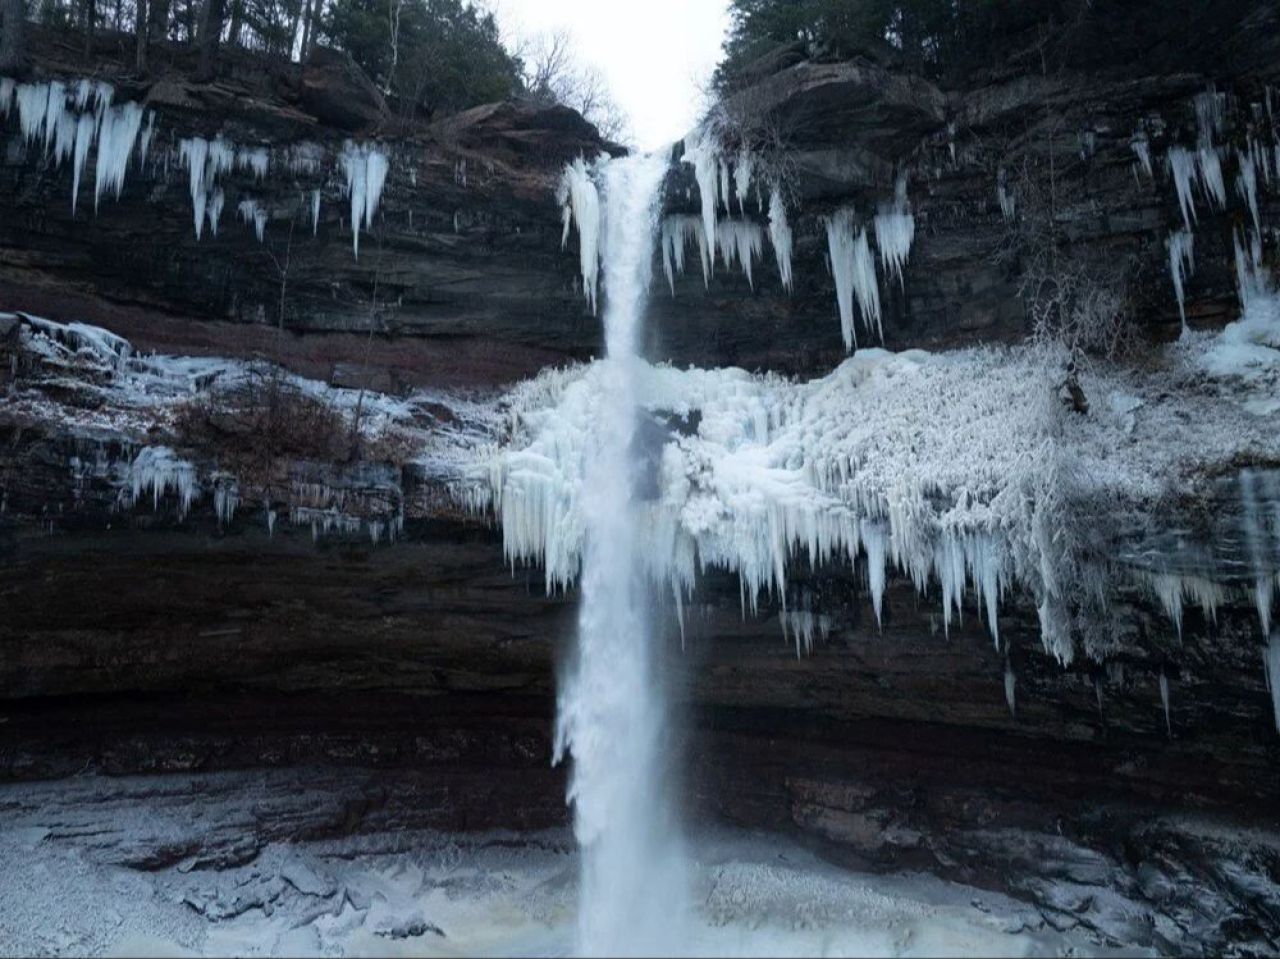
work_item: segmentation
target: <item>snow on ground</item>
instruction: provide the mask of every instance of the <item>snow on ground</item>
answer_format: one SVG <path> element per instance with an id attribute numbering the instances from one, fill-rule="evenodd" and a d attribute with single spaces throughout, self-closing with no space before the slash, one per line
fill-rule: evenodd
<path id="1" fill-rule="evenodd" d="M 568 833 L 474 834 L 408 833 L 267 846 L 249 863 L 219 870 L 187 863 L 148 871 L 111 864 L 51 819 L 46 828 L 0 814 L 0 853 L 6 863 L 6 882 L 0 886 L 0 955 L 384 956 L 567 955 L 574 949 L 577 859 Z M 1056 933 L 1033 908 L 1004 896 L 918 874 L 871 876 L 842 870 L 777 836 L 725 832 L 708 836 L 694 846 L 694 918 L 687 945 L 691 955 L 863 955 L 868 956 L 1097 954 L 1100 945 L 1079 933 Z M 128 814 L 121 814 L 112 827 L 128 832 Z"/>
<path id="2" fill-rule="evenodd" d="M 1280 464 L 1280 436 L 1272 416 L 1280 389 L 1280 303 L 1258 297 L 1242 320 L 1218 334 L 1191 334 L 1134 370 L 1098 363 L 1072 373 L 1065 353 L 1046 347 L 975 348 L 943 354 L 862 349 L 826 376 L 803 383 L 734 369 L 703 370 L 644 365 L 639 372 L 645 409 L 659 438 L 639 454 L 647 473 L 636 481 L 651 513 L 645 554 L 655 580 L 683 599 L 690 594 L 699 568 L 718 565 L 741 574 L 744 608 L 766 593 L 786 600 L 788 568 L 802 555 L 818 561 L 867 557 L 869 583 L 878 612 L 888 564 L 908 572 L 920 589 L 939 584 L 945 621 L 971 588 L 998 643 L 998 601 L 1014 584 L 1028 591 L 1039 608 L 1045 650 L 1068 662 L 1079 644 L 1096 657 L 1106 650 L 1106 593 L 1113 575 L 1099 518 L 1131 517 L 1157 526 L 1172 502 L 1199 494 L 1211 477 L 1247 466 Z M 502 521 L 505 551 L 512 562 L 545 562 L 548 588 L 564 587 L 577 576 L 584 535 L 578 502 L 584 467 L 603 427 L 595 412 L 618 372 L 612 360 L 547 372 L 511 392 L 509 437 L 502 446 L 482 451 L 459 495 L 477 510 L 490 506 Z M 1176 623 L 1183 599 L 1218 593 L 1158 569 L 1130 575 L 1157 594 Z M 1250 532 L 1273 544 L 1257 574 L 1268 578 L 1280 570 L 1280 517 Z"/>

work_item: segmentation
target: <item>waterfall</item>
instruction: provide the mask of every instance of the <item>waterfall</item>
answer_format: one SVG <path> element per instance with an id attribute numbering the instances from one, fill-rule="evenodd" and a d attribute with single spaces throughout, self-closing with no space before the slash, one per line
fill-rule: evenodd
<path id="1" fill-rule="evenodd" d="M 687 900 L 681 846 L 667 787 L 668 761 L 666 715 L 648 613 L 652 598 L 638 551 L 640 518 L 632 484 L 637 474 L 632 442 L 636 434 L 641 360 L 637 354 L 639 330 L 650 284 L 658 193 L 666 168 L 665 154 L 612 160 L 601 168 L 603 217 L 601 240 L 604 280 L 605 374 L 610 383 L 597 414 L 608 427 L 600 431 L 598 445 L 589 451 L 582 506 L 586 533 L 576 658 L 561 679 L 555 747 L 556 760 L 571 752 L 573 767 L 568 797 L 574 808 L 574 829 L 582 854 L 578 950 L 584 954 L 664 954 L 680 946 L 679 917 Z"/>

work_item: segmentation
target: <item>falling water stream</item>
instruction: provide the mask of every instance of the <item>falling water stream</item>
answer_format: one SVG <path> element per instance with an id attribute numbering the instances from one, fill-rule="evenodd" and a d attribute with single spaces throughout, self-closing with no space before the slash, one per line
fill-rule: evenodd
<path id="1" fill-rule="evenodd" d="M 573 769 L 569 791 L 582 858 L 578 950 L 584 954 L 652 954 L 679 951 L 686 886 L 681 845 L 670 796 L 665 704 L 655 663 L 649 588 L 637 550 L 639 520 L 635 495 L 636 465 L 633 449 L 639 407 L 637 346 L 650 282 L 659 189 L 668 163 L 665 154 L 619 158 L 601 166 L 605 360 L 609 383 L 598 415 L 607 427 L 599 431 L 599 445 L 590 451 L 582 503 L 586 536 L 576 657 L 562 680 L 558 703 L 556 758 L 572 753 Z"/>

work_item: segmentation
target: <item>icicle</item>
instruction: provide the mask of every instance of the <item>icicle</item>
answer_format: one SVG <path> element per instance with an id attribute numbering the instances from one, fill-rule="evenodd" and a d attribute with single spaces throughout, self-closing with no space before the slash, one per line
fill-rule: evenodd
<path id="1" fill-rule="evenodd" d="M 60 167 L 63 161 L 72 156 L 73 152 L 77 126 L 77 116 L 73 113 L 63 113 L 58 118 L 55 131 L 53 151 L 56 165 Z"/>
<path id="2" fill-rule="evenodd" d="M 882 268 L 888 276 L 897 276 L 902 286 L 903 282 L 903 268 L 907 259 L 914 237 L 914 220 L 911 213 L 898 209 L 884 209 L 875 216 L 874 227 L 877 247 L 879 251 Z"/>
<path id="3" fill-rule="evenodd" d="M 153 509 L 158 509 L 160 498 L 172 490 L 179 498 L 179 519 L 185 517 L 198 490 L 195 479 L 195 469 L 192 464 L 178 458 L 170 448 L 162 446 L 154 446 L 141 449 L 129 466 L 125 489 L 121 492 L 131 507 L 140 500 L 144 492 L 149 490 L 153 497 Z"/>
<path id="4" fill-rule="evenodd" d="M 1163 667 L 1159 676 L 1159 690 L 1165 718 L 1167 734 L 1168 738 L 1172 739 L 1172 733 L 1170 711 L 1170 692 L 1168 679 Z"/>
<path id="5" fill-rule="evenodd" d="M 584 294 L 594 315 L 597 308 L 597 288 L 600 259 L 599 245 L 601 224 L 599 195 L 583 158 L 579 157 L 565 167 L 557 192 L 558 201 L 571 217 L 578 230 L 580 253 L 580 272 Z M 570 218 L 565 216 L 565 238 Z"/>
<path id="6" fill-rule="evenodd" d="M 1225 128 L 1226 94 L 1217 92 L 1212 83 L 1206 90 L 1193 98 L 1199 138 L 1202 143 L 1211 143 L 1216 136 L 1221 134 Z"/>
<path id="7" fill-rule="evenodd" d="M 1269 277 L 1262 265 L 1261 237 L 1258 233 L 1251 234 L 1247 242 L 1238 229 L 1233 234 L 1233 250 L 1239 297 L 1242 307 L 1247 308 L 1251 302 L 1269 293 Z"/>
<path id="8" fill-rule="evenodd" d="M 302 142 L 292 145 L 287 154 L 286 164 L 288 171 L 294 174 L 314 174 L 320 171 L 324 155 L 323 149 L 317 144 L 310 142 Z"/>
<path id="9" fill-rule="evenodd" d="M 212 236 L 217 238 L 220 217 L 225 205 L 225 195 L 222 187 L 216 187 L 208 195 L 205 202 L 205 211 Z"/>
<path id="10" fill-rule="evenodd" d="M 28 145 L 34 142 L 41 136 L 48 104 L 49 88 L 48 84 L 19 84 L 16 91 L 16 101 L 18 106 L 20 127 L 24 140 Z"/>
<path id="11" fill-rule="evenodd" d="M 266 524 L 268 531 L 269 538 L 273 538 L 277 515 L 276 510 L 269 508 L 266 511 Z"/>
<path id="12" fill-rule="evenodd" d="M 1270 636 L 1264 652 L 1265 660 L 1265 668 L 1267 673 L 1273 708 L 1273 716 L 1278 733 L 1280 730 L 1280 681 L 1276 681 L 1280 675 L 1280 632 Z"/>
<path id="13" fill-rule="evenodd" d="M 1194 237 L 1188 228 L 1170 234 L 1167 243 L 1169 251 L 1169 259 L 1171 276 L 1179 309 L 1183 330 L 1187 328 L 1185 312 L 1185 280 L 1194 270 L 1194 262 L 1193 251 Z"/>
<path id="14" fill-rule="evenodd" d="M 145 170 L 154 136 L 155 113 L 153 109 L 146 112 L 146 124 L 142 132 L 140 147 L 140 156 L 142 168 Z"/>
<path id="15" fill-rule="evenodd" d="M 998 203 L 1003 218 L 1007 221 L 1013 220 L 1016 214 L 1016 198 L 1013 193 L 1008 190 L 1006 184 L 1006 174 L 1004 168 L 999 168 L 997 176 L 997 186 L 996 190 Z"/>
<path id="16" fill-rule="evenodd" d="M 721 203 L 726 214 L 730 212 L 730 180 L 729 165 L 725 159 L 720 158 L 718 162 L 719 178 L 719 185 L 718 190 Z"/>
<path id="17" fill-rule="evenodd" d="M 73 219 L 77 210 L 78 193 L 89 150 L 95 133 L 95 121 L 89 114 L 82 114 L 77 119 L 72 161 L 73 171 L 72 206 Z"/>
<path id="18" fill-rule="evenodd" d="M 230 524 L 238 504 L 238 488 L 234 482 L 221 481 L 214 488 L 214 508 L 219 528 L 224 528 Z"/>
<path id="19" fill-rule="evenodd" d="M 313 237 L 317 235 L 320 209 L 321 192 L 318 188 L 311 191 L 311 214 L 313 225 Z"/>
<path id="20" fill-rule="evenodd" d="M 205 217 L 205 207 L 209 192 L 218 173 L 222 157 L 212 155 L 209 142 L 201 137 L 179 140 L 179 158 L 187 166 L 189 173 L 189 190 L 193 205 L 194 225 L 197 241 L 201 238 Z"/>
<path id="21" fill-rule="evenodd" d="M 1199 179 L 1198 169 L 1194 155 L 1182 147 L 1175 146 L 1170 148 L 1167 155 L 1167 161 L 1174 183 L 1186 230 L 1190 230 L 1197 217 L 1192 196 L 1192 184 Z"/>
<path id="22" fill-rule="evenodd" d="M 244 222 L 253 226 L 258 242 L 263 242 L 266 222 L 267 222 L 267 213 L 255 199 L 249 198 L 241 201 L 238 206 L 238 218 Z"/>
<path id="23" fill-rule="evenodd" d="M 1241 523 L 1243 538 L 1248 549 L 1251 571 L 1255 578 L 1254 599 L 1260 622 L 1262 637 L 1269 637 L 1271 630 L 1271 609 L 1273 601 L 1273 581 L 1270 555 L 1273 551 L 1268 544 L 1269 537 L 1260 501 L 1256 489 L 1257 479 L 1252 469 L 1243 469 L 1239 477 L 1241 496 Z M 1275 552 L 1280 553 L 1280 542 L 1277 542 Z"/>
<path id="24" fill-rule="evenodd" d="M 351 141 L 346 141 L 340 160 L 346 181 L 346 191 L 350 198 L 351 208 L 351 223 L 353 234 L 353 251 L 358 257 L 359 235 L 362 222 L 366 228 L 370 227 L 379 202 L 389 167 L 387 157 L 374 146 L 367 144 L 356 145 Z"/>
<path id="25" fill-rule="evenodd" d="M 256 181 L 261 181 L 266 178 L 269 166 L 269 151 L 264 147 L 255 147 L 253 148 L 239 148 L 235 154 L 235 168 L 252 172 Z"/>
<path id="26" fill-rule="evenodd" d="M 677 273 L 683 275 L 685 271 L 685 257 L 687 246 L 690 242 L 697 242 L 704 279 L 704 286 L 708 284 L 711 270 L 707 241 L 702 232 L 702 223 L 698 217 L 683 215 L 671 215 L 663 219 L 660 237 L 664 274 L 668 280 L 670 290 L 674 297 L 674 278 Z"/>
<path id="27" fill-rule="evenodd" d="M 1015 694 L 1016 678 L 1010 663 L 1006 658 L 1004 677 L 1004 688 L 1006 703 L 1011 716 L 1016 719 L 1016 698 Z"/>
<path id="28" fill-rule="evenodd" d="M 1144 132 L 1138 132 L 1130 141 L 1130 147 L 1135 156 L 1140 167 L 1150 179 L 1154 177 L 1150 151 L 1150 143 Z"/>
<path id="29" fill-rule="evenodd" d="M 686 138 L 682 162 L 692 163 L 699 190 L 704 234 L 708 247 L 709 258 L 714 261 L 716 240 L 717 168 L 718 150 L 712 137 L 707 131 L 700 131 L 693 142 Z"/>
<path id="30" fill-rule="evenodd" d="M 1236 191 L 1246 202 L 1249 207 L 1254 226 L 1255 233 L 1261 234 L 1260 219 L 1257 196 L 1257 176 L 1252 153 L 1238 153 L 1240 171 L 1236 180 Z"/>
<path id="31" fill-rule="evenodd" d="M 50 152 L 60 123 L 65 113 L 67 102 L 67 97 L 65 85 L 57 81 L 52 81 L 47 86 L 44 118 L 42 122 L 44 146 L 46 153 Z"/>
<path id="32" fill-rule="evenodd" d="M 787 219 L 785 207 L 776 181 L 771 188 L 769 204 L 769 235 L 774 251 L 783 287 L 789 292 L 793 290 L 792 266 L 793 235 Z"/>
<path id="33" fill-rule="evenodd" d="M 734 180 L 735 194 L 738 201 L 740 215 L 745 212 L 744 205 L 749 192 L 755 163 L 754 158 L 744 146 L 739 152 L 734 170 Z"/>
<path id="34" fill-rule="evenodd" d="M 132 154 L 141 125 L 143 114 L 142 105 L 136 102 L 129 102 L 104 110 L 99 126 L 95 172 L 95 212 L 102 194 L 109 188 L 114 190 L 116 198 L 120 196 L 129 159 Z"/>
<path id="35" fill-rule="evenodd" d="M 883 340 L 880 316 L 880 303 L 873 259 L 871 255 L 865 228 L 854 238 L 851 208 L 842 208 L 829 217 L 826 225 L 832 273 L 835 281 L 842 333 L 846 349 L 856 349 L 857 342 L 852 315 L 853 299 L 856 294 L 863 322 L 868 331 L 875 329 Z"/>
<path id="36" fill-rule="evenodd" d="M 760 225 L 743 219 L 723 219 L 717 225 L 717 243 L 726 269 L 732 269 L 736 263 L 742 269 L 752 289 L 754 288 L 752 266 L 753 260 L 761 255 L 763 243 L 763 232 Z"/>
<path id="37" fill-rule="evenodd" d="M 1210 202 L 1211 207 L 1215 206 L 1219 210 L 1226 210 L 1227 196 L 1219 152 L 1216 147 L 1204 145 L 1198 149 L 1198 163 L 1202 188 Z"/>

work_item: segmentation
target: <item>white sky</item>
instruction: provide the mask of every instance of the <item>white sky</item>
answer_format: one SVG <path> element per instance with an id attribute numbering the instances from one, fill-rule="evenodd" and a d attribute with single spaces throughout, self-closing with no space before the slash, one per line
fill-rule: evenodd
<path id="1" fill-rule="evenodd" d="M 637 147 L 647 151 L 676 141 L 690 129 L 704 104 L 701 93 L 721 55 L 721 44 L 728 25 L 727 0 L 491 0 L 490 7 L 495 11 L 505 37 L 514 39 L 564 29 L 572 36 L 577 58 L 598 67 L 605 75 L 617 104 L 628 114 Z"/>

